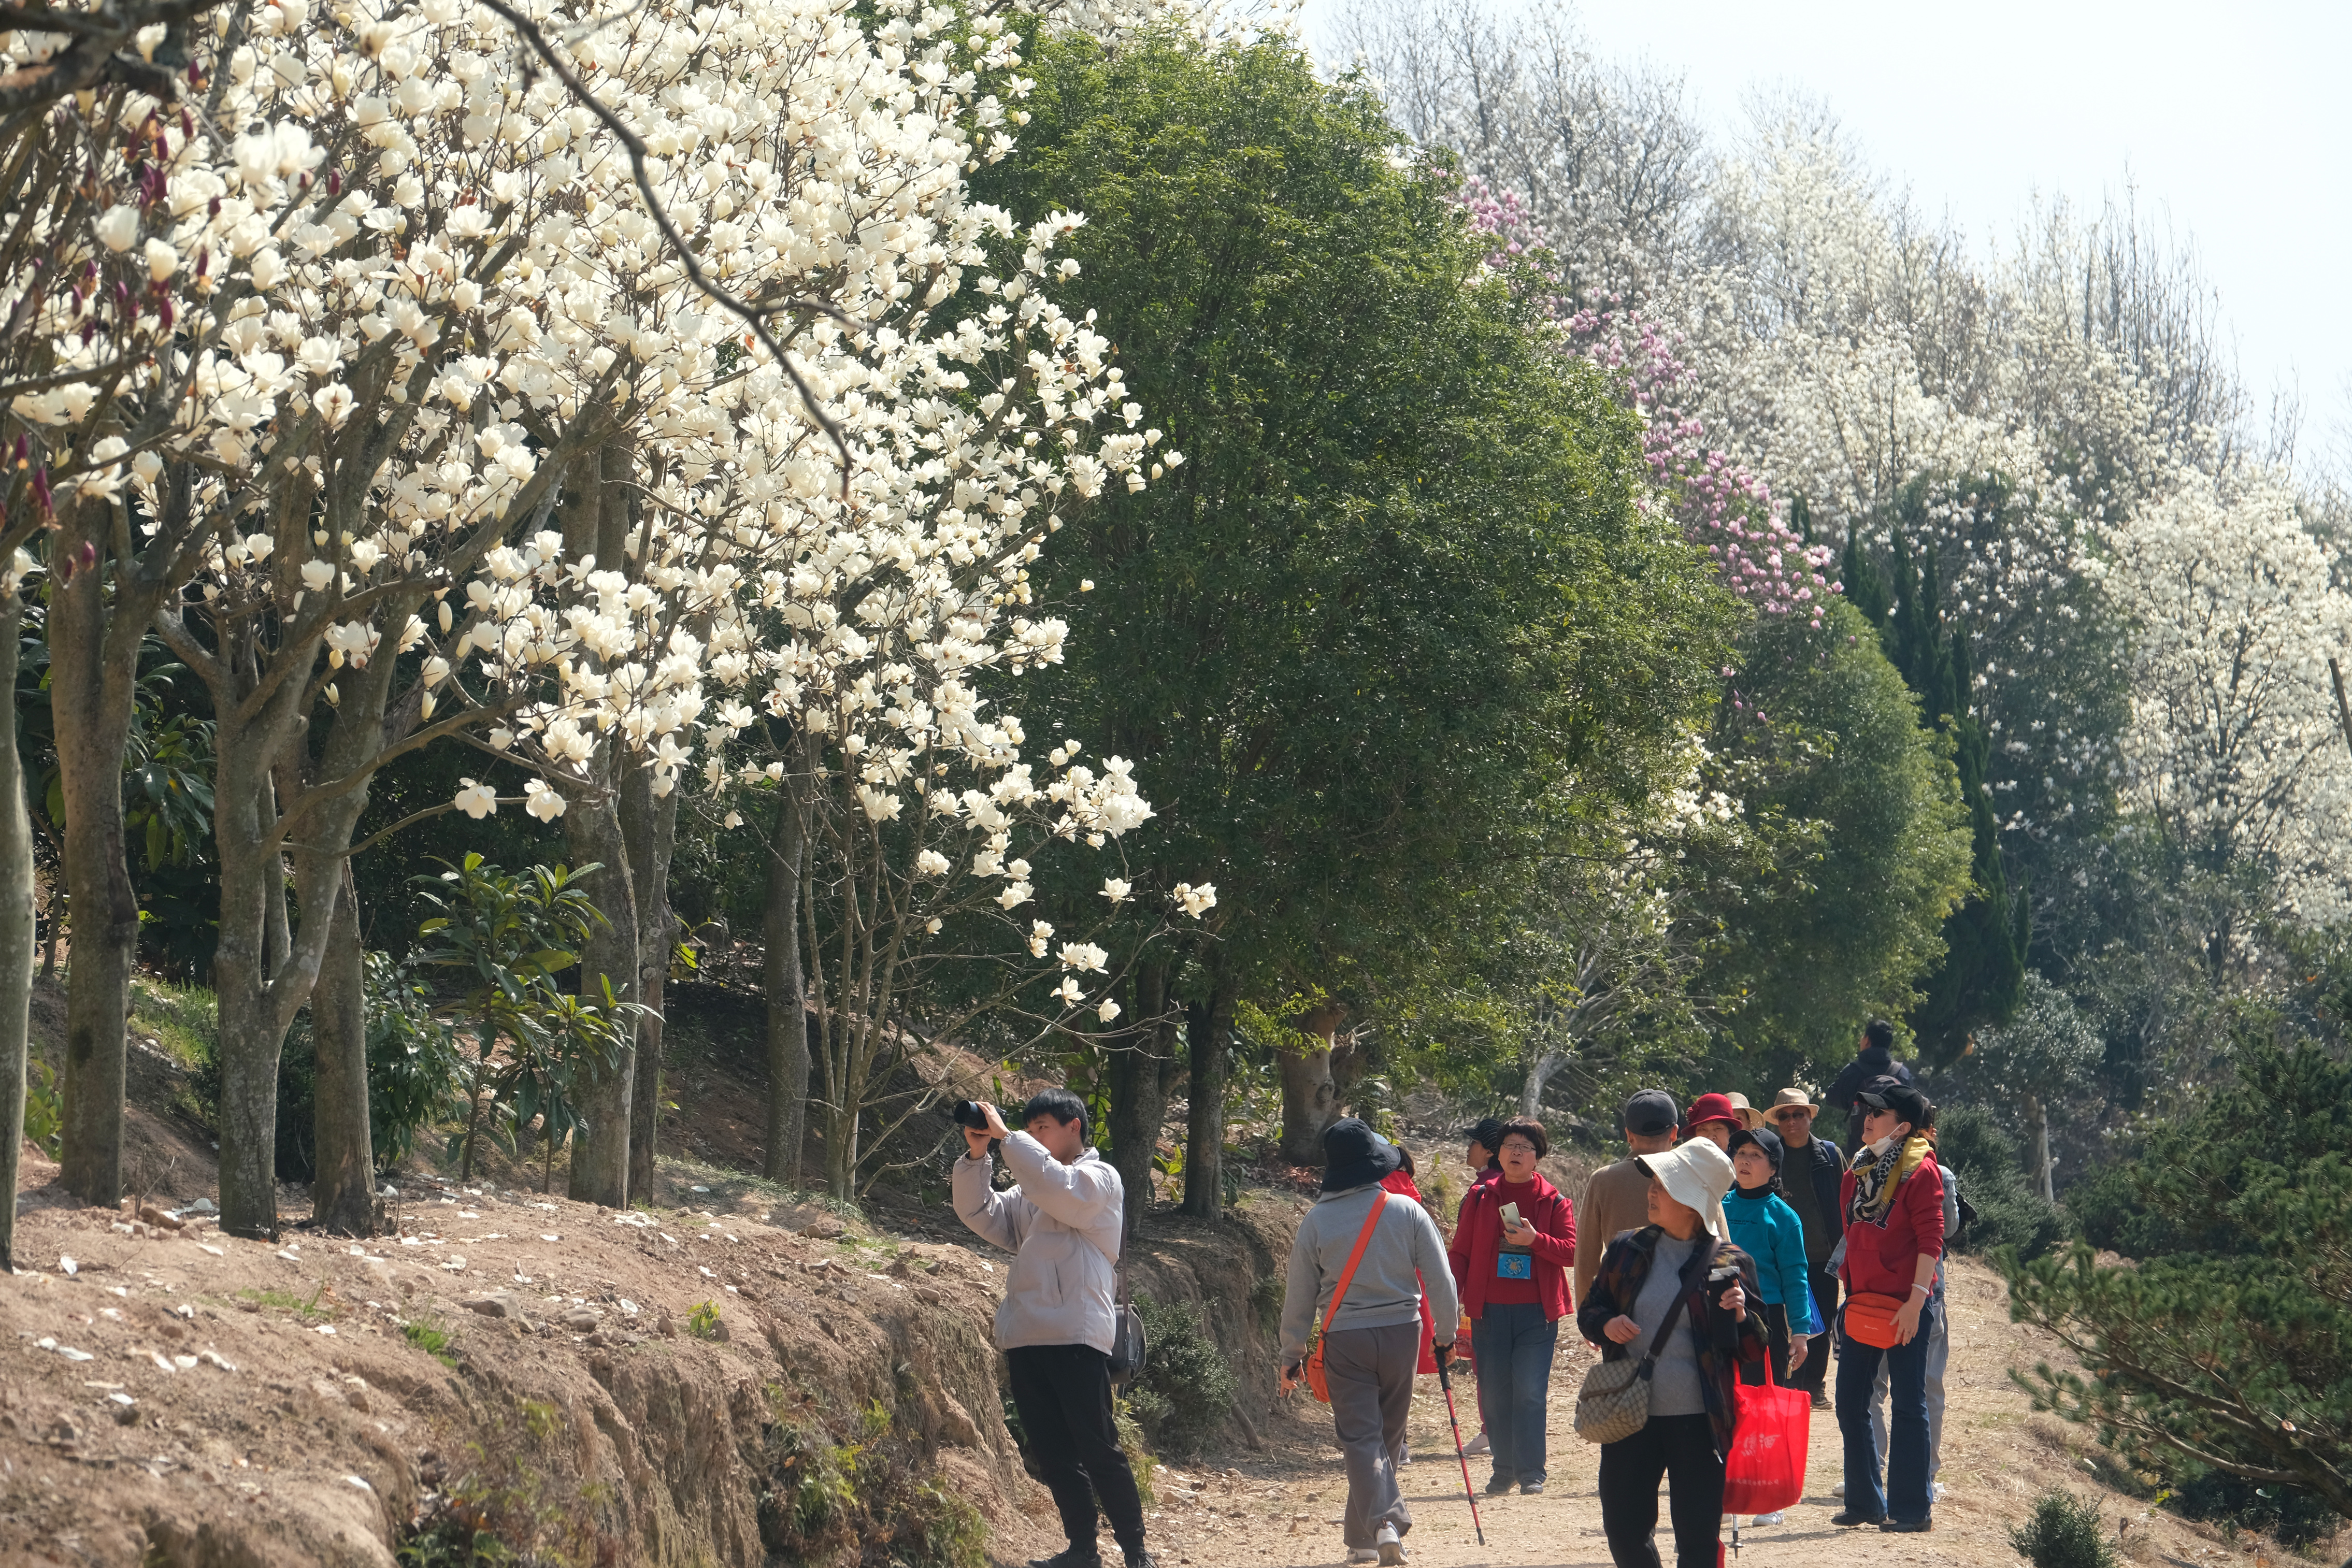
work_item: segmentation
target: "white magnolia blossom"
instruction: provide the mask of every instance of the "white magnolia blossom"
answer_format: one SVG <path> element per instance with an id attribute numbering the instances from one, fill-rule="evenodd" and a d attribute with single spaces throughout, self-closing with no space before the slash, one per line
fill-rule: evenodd
<path id="1" fill-rule="evenodd" d="M 2352 849 L 2338 828 L 2352 807 L 2352 751 L 2342 730 L 2327 662 L 2352 640 L 2352 597 L 2336 585 L 2337 551 L 2306 530 L 2284 486 L 2265 476 L 2224 486 L 2193 476 L 2174 495 L 2114 530 L 2110 585 L 2137 625 L 2132 667 L 2133 713 L 2124 748 L 2126 798 L 2164 826 L 2200 862 L 2218 868 L 2252 862 L 2276 867 L 2284 912 L 2315 924 L 2352 913 Z"/>

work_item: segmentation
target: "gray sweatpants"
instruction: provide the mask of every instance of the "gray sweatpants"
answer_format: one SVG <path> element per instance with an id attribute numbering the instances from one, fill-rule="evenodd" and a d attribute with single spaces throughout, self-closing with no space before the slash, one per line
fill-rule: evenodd
<path id="1" fill-rule="evenodd" d="M 1412 1528 L 1411 1512 L 1400 1491 L 1394 1459 L 1404 1444 L 1420 1347 L 1421 1325 L 1418 1319 L 1388 1327 L 1339 1330 L 1323 1337 L 1325 1375 L 1349 1483 L 1344 1520 L 1344 1542 L 1350 1549 L 1373 1547 L 1380 1524 L 1390 1523 L 1402 1535 Z"/>
<path id="2" fill-rule="evenodd" d="M 1945 1414 L 1945 1378 L 1949 1351 L 1948 1308 L 1940 1298 L 1932 1304 L 1923 1322 L 1923 1331 L 1930 1334 L 1926 1357 L 1926 1391 L 1929 1427 L 1929 1476 L 1931 1480 L 1940 1472 L 1940 1443 Z M 1890 1385 L 1887 1360 L 1882 1358 L 1870 1407 L 1874 1450 L 1883 1461 L 1888 1451 L 1887 1410 Z"/>

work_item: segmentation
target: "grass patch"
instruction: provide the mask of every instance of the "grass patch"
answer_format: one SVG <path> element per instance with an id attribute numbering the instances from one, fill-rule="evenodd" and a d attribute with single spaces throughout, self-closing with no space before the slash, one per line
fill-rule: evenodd
<path id="1" fill-rule="evenodd" d="M 308 1298 L 279 1289 L 247 1289 L 237 1291 L 238 1299 L 253 1302 L 261 1307 L 288 1312 L 302 1319 L 306 1323 L 332 1322 L 336 1315 L 334 1309 L 321 1305 L 328 1287 L 324 1281 Z"/>
<path id="2" fill-rule="evenodd" d="M 412 1343 L 442 1362 L 454 1370 L 458 1364 L 452 1347 L 453 1338 L 446 1331 L 436 1325 L 411 1320 L 402 1325 L 403 1335 Z"/>
<path id="3" fill-rule="evenodd" d="M 784 1561 L 854 1563 L 877 1568 L 984 1568 L 986 1524 L 974 1506 L 924 1473 L 919 1451 L 893 1433 L 890 1414 L 877 1402 L 851 1419 L 851 1430 L 842 1435 L 785 1406 L 778 1390 L 770 1390 L 777 1418 L 767 1432 L 766 1471 L 756 1511 L 763 1546 Z"/>
<path id="4" fill-rule="evenodd" d="M 218 1003 L 215 992 L 200 987 L 177 987 L 141 975 L 131 982 L 131 1029 L 154 1039 L 159 1049 L 183 1069 L 193 1071 L 214 1061 L 218 1054 Z"/>

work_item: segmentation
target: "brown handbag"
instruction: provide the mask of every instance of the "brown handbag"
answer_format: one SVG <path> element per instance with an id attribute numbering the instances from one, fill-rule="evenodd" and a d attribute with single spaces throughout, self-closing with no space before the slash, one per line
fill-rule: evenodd
<path id="1" fill-rule="evenodd" d="M 1630 1357 L 1601 1361 L 1587 1371 L 1578 1396 L 1574 1423 L 1578 1436 L 1590 1443 L 1609 1444 L 1636 1435 L 1647 1424 L 1657 1348 L 1668 1343 L 1691 1291 L 1679 1289 L 1658 1333 L 1653 1338 L 1651 1353 L 1635 1361 Z M 1711 1264 L 1717 1244 L 1711 1241 L 1706 1258 L 1700 1261 L 1701 1273 Z"/>
<path id="2" fill-rule="evenodd" d="M 1306 1380 L 1312 1395 L 1319 1403 L 1330 1403 L 1324 1364 L 1324 1331 L 1333 1322 L 1370 1239 L 1387 1207 L 1389 1194 L 1382 1191 L 1374 1204 L 1335 1287 L 1333 1296 L 1323 1314 L 1323 1330 L 1318 1330 L 1305 1366 Z"/>

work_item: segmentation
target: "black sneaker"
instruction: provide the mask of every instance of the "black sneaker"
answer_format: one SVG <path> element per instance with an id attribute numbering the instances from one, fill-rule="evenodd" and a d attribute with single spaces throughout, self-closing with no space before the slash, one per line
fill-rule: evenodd
<path id="1" fill-rule="evenodd" d="M 1848 1510 L 1832 1516 L 1830 1521 L 1833 1526 L 1843 1528 L 1884 1525 L 1886 1521 L 1883 1516 L 1868 1516 Z"/>
<path id="2" fill-rule="evenodd" d="M 1543 1494 L 1546 1486 L 1542 1479 L 1522 1482 L 1519 1490 L 1522 1496 L 1538 1496 Z"/>
<path id="3" fill-rule="evenodd" d="M 1906 1521 L 1891 1519 L 1881 1521 L 1880 1527 L 1883 1531 L 1909 1533 L 1917 1532 L 1928 1532 L 1932 1531 L 1932 1521 L 1928 1519 Z"/>
<path id="4" fill-rule="evenodd" d="M 1147 1551 L 1140 1551 L 1124 1554 L 1124 1568 L 1159 1568 L 1157 1562 Z"/>
<path id="5" fill-rule="evenodd" d="M 1027 1568 L 1102 1568 L 1098 1552 L 1072 1546 L 1050 1557 L 1032 1560 Z"/>
<path id="6" fill-rule="evenodd" d="M 1491 1478 L 1485 1490 L 1487 1495 L 1492 1496 L 1505 1495 L 1511 1490 L 1515 1483 L 1512 1479 L 1498 1474 Z"/>

